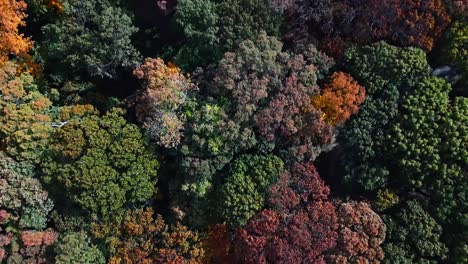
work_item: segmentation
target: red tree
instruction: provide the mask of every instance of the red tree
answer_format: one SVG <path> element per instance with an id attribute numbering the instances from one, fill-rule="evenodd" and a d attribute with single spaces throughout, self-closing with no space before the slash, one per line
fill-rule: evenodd
<path id="1" fill-rule="evenodd" d="M 380 263 L 384 256 L 381 246 L 385 238 L 386 228 L 381 218 L 370 208 L 369 204 L 362 202 L 346 202 L 338 206 L 338 215 L 340 227 L 339 229 L 338 246 L 326 259 L 332 263 L 343 263 L 343 261 L 354 263 Z"/>
<path id="2" fill-rule="evenodd" d="M 338 236 L 338 220 L 335 206 L 327 200 L 329 189 L 320 178 L 312 163 L 296 164 L 292 170 L 281 175 L 280 180 L 270 191 L 270 204 L 279 211 L 265 209 L 252 219 L 247 226 L 237 231 L 234 243 L 237 260 L 242 263 L 324 263 L 324 253 L 335 247 Z"/>
<path id="3" fill-rule="evenodd" d="M 385 238 L 385 225 L 378 215 L 372 211 L 368 203 L 328 201 L 329 188 L 319 176 L 314 166 L 310 163 L 297 164 L 288 172 L 282 174 L 279 181 L 269 191 L 269 204 L 273 209 L 266 209 L 250 220 L 247 226 L 237 230 L 233 244 L 236 260 L 240 263 L 361 263 L 378 263 L 383 257 L 383 251 L 380 246 Z"/>
<path id="4" fill-rule="evenodd" d="M 318 0 L 314 1 L 298 0 L 290 17 L 290 31 L 286 36 L 293 39 L 302 38 L 311 39 L 311 35 L 319 38 L 322 48 L 332 55 L 340 56 L 346 47 L 354 43 L 365 44 L 377 41 L 383 40 L 399 46 L 415 46 L 428 51 L 432 49 L 435 41 L 440 37 L 443 31 L 449 23 L 450 19 L 441 0 L 390 0 L 386 1 L 374 0 L 357 1 L 353 0 Z"/>

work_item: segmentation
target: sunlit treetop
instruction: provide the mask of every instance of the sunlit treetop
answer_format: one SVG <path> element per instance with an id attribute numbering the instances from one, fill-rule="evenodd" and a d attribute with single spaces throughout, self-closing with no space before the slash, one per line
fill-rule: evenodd
<path id="1" fill-rule="evenodd" d="M 25 26 L 24 20 L 26 17 L 25 11 L 27 4 L 22 0 L 18 1 L 2 0 L 0 2 L 0 64 L 4 63 L 7 60 L 9 55 L 19 55 L 28 52 L 32 46 L 32 42 L 22 34 L 19 33 L 19 27 Z"/>

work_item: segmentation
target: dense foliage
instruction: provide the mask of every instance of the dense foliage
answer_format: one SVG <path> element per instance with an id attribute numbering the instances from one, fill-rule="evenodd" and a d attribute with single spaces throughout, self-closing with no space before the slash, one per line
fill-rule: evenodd
<path id="1" fill-rule="evenodd" d="M 45 63 L 45 67 L 52 71 L 52 75 L 60 80 L 75 79 L 83 75 L 116 78 L 117 67 L 135 67 L 139 61 L 139 53 L 131 43 L 131 36 L 139 30 L 132 24 L 132 19 L 124 9 L 107 0 L 70 1 L 66 0 L 63 3 L 63 12 L 55 22 L 42 27 L 44 38 L 40 45 L 40 53 Z"/>
<path id="2" fill-rule="evenodd" d="M 143 203 L 152 197 L 155 192 L 155 188 L 158 164 L 153 155 L 142 141 L 142 135 L 136 126 L 128 123 L 122 116 L 123 110 L 116 108 L 101 117 L 94 115 L 71 121 L 54 132 L 53 138 L 50 143 L 50 155 L 44 162 L 42 166 L 45 182 L 66 191 L 68 197 L 85 209 L 102 217 L 112 216 L 126 205 Z"/>
<path id="3" fill-rule="evenodd" d="M 468 147 L 468 2 L 464 0 L 239 0 L 0 0 L 0 264 L 39 264 L 52 263 L 127 264 L 266 263 L 305 264 L 314 263 L 403 263 L 468 263 Z"/>

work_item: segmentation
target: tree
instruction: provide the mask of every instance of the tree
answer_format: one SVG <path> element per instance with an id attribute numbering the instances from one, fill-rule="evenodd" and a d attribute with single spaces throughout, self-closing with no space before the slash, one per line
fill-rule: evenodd
<path id="1" fill-rule="evenodd" d="M 434 124 L 439 124 L 442 117 L 448 109 L 449 105 L 449 93 L 451 89 L 450 85 L 441 79 L 435 78 L 428 78 L 420 82 L 415 88 L 414 92 L 410 95 L 403 97 L 403 102 L 400 107 L 400 111 L 405 114 L 401 116 L 399 121 L 390 129 L 391 137 L 391 146 L 398 159 L 396 162 L 400 169 L 403 176 L 402 180 L 406 180 L 408 184 L 417 187 L 422 187 L 425 181 L 432 181 L 431 176 L 437 173 L 441 159 L 439 147 L 441 145 L 442 135 L 438 134 L 438 128 Z"/>
<path id="2" fill-rule="evenodd" d="M 468 4 L 466 1 L 462 0 L 444 0 L 443 2 L 451 15 L 462 20 L 465 19 L 466 21 L 467 16 L 466 11 L 468 11 Z"/>
<path id="3" fill-rule="evenodd" d="M 46 152 L 50 143 L 50 138 L 54 128 L 71 119 L 82 117 L 96 112 L 92 105 L 78 105 L 58 107 L 54 107 L 49 99 L 41 93 L 32 76 L 28 73 L 24 72 L 17 74 L 19 67 L 16 63 L 9 61 L 0 67 L 0 88 L 0 111 L 1 115 L 0 122 L 0 138 L 5 147 L 8 154 L 14 157 L 18 160 L 26 160 L 35 163 L 39 163 Z"/>
<path id="4" fill-rule="evenodd" d="M 365 95 L 365 89 L 357 83 L 350 75 L 343 72 L 334 72 L 331 77 L 331 81 L 324 86 L 320 95 L 313 97 L 312 102 L 315 107 L 321 110 L 327 123 L 334 125 L 342 123 L 350 117 L 351 115 L 356 113 L 360 104 L 364 101 Z"/>
<path id="5" fill-rule="evenodd" d="M 442 34 L 443 30 L 447 27 L 450 22 L 450 18 L 446 12 L 446 10 L 441 0 L 424 1 L 420 0 L 400 0 L 392 2 L 385 11 L 391 17 L 391 26 L 395 27 L 390 30 L 389 29 L 390 37 L 389 41 L 401 46 L 415 46 L 427 51 L 432 50 L 434 43 Z"/>
<path id="6" fill-rule="evenodd" d="M 57 233 L 51 229 L 45 230 L 47 222 L 49 218 L 49 214 L 53 207 L 53 202 L 49 199 L 47 191 L 44 190 L 38 179 L 34 177 L 35 170 L 33 165 L 25 162 L 19 163 L 8 157 L 2 152 L 0 152 L 0 190 L 1 194 L 0 199 L 0 261 L 6 261 L 6 263 L 36 263 L 49 263 L 51 255 L 51 247 L 54 243 L 57 237 Z"/>
<path id="7" fill-rule="evenodd" d="M 176 25 L 181 29 L 184 38 L 183 42 L 177 52 L 174 59 L 183 69 L 192 70 L 197 67 L 206 65 L 218 61 L 222 55 L 218 33 L 219 30 L 218 23 L 219 18 L 217 6 L 214 1 L 208 0 L 197 1 L 189 0 L 182 0 L 177 2 L 176 12 L 174 17 Z"/>
<path id="8" fill-rule="evenodd" d="M 72 120 L 54 132 L 50 147 L 50 154 L 41 166 L 44 175 L 44 179 L 48 184 L 52 184 L 57 188 L 67 191 L 67 197 L 78 204 L 89 212 L 101 217 L 109 217 L 116 213 L 126 205 L 142 203 L 151 198 L 155 191 L 155 186 L 157 179 L 157 171 L 159 164 L 144 142 L 139 128 L 129 123 L 121 116 L 125 113 L 122 109 L 116 108 L 102 116 L 93 115 L 77 120 Z"/>
<path id="9" fill-rule="evenodd" d="M 375 208 L 379 211 L 383 211 L 399 203 L 399 197 L 389 189 L 379 189 L 377 193 L 374 203 Z"/>
<path id="10" fill-rule="evenodd" d="M 0 3 L 0 40 L 0 65 L 7 61 L 9 55 L 16 55 L 16 56 L 27 53 L 32 48 L 32 43 L 30 39 L 19 33 L 19 27 L 25 26 L 24 20 L 27 16 L 24 11 L 28 5 L 23 1 L 18 1 L 2 0 Z"/>
<path id="11" fill-rule="evenodd" d="M 325 145 L 331 141 L 332 129 L 320 117 L 320 112 L 314 108 L 311 102 L 311 97 L 317 94 L 319 90 L 316 82 L 318 77 L 325 74 L 334 62 L 311 46 L 306 47 L 298 54 L 282 52 L 282 44 L 275 38 L 261 33 L 256 41 L 245 40 L 234 53 L 228 52 L 218 65 L 214 79 L 213 92 L 226 97 L 233 102 L 227 106 L 228 112 L 241 127 L 250 127 L 254 126 L 259 137 L 270 145 L 275 147 L 285 161 L 294 160 L 313 160 L 319 154 L 321 145 Z"/>
<path id="12" fill-rule="evenodd" d="M 238 158 L 231 163 L 229 171 L 226 176 L 226 181 L 222 187 L 221 195 L 222 199 L 221 208 L 223 217 L 229 226 L 242 226 L 246 224 L 248 220 L 264 207 L 264 199 L 268 187 L 278 179 L 278 175 L 283 169 L 283 162 L 278 158 L 274 156 L 259 156 L 245 155 Z"/>
<path id="13" fill-rule="evenodd" d="M 206 236 L 203 240 L 203 248 L 205 252 L 203 263 L 234 263 L 234 258 L 231 251 L 232 246 L 232 242 L 230 236 L 230 231 L 229 233 L 225 224 L 218 224 L 213 226 L 209 226 Z"/>
<path id="14" fill-rule="evenodd" d="M 359 113 L 349 120 L 340 132 L 341 141 L 347 149 L 347 153 L 354 153 L 345 157 L 344 162 L 347 169 L 346 181 L 355 183 L 363 189 L 373 190 L 387 185 L 390 172 L 384 160 L 389 156 L 384 154 L 386 150 L 390 151 L 387 135 L 400 114 L 399 109 L 401 94 L 414 90 L 416 85 L 422 77 L 429 76 L 429 68 L 425 55 L 422 50 L 410 48 L 402 49 L 381 42 L 376 44 L 360 48 L 354 48 L 347 51 L 345 55 L 345 59 L 351 73 L 366 88 L 366 99 L 360 108 Z"/>
<path id="15" fill-rule="evenodd" d="M 207 95 L 201 100 L 191 100 L 183 105 L 181 114 L 186 117 L 183 140 L 180 145 L 180 166 L 183 177 L 180 187 L 185 195 L 177 194 L 178 200 L 184 200 L 178 207 L 183 211 L 189 208 L 201 212 L 197 219 L 202 219 L 211 214 L 212 210 L 207 210 L 209 202 L 214 197 L 208 198 L 213 189 L 215 181 L 232 159 L 246 153 L 273 154 L 283 159 L 285 163 L 292 164 L 298 160 L 312 160 L 331 142 L 333 135 L 333 128 L 321 119 L 321 112 L 312 105 L 311 98 L 320 92 L 316 80 L 325 77 L 333 61 L 312 46 L 303 47 L 295 53 L 283 52 L 281 43 L 275 37 L 269 37 L 262 33 L 256 41 L 245 40 L 235 52 L 227 52 L 216 69 L 209 72 L 214 76 L 200 85 L 200 95 Z M 204 200 L 195 202 L 194 197 Z"/>
<path id="16" fill-rule="evenodd" d="M 109 78 L 116 78 L 119 67 L 132 68 L 138 65 L 140 60 L 140 55 L 131 42 L 131 36 L 138 31 L 132 24 L 132 20 L 125 10 L 106 0 L 97 0 L 75 1 L 63 0 L 63 13 L 56 22 L 47 24 L 42 29 L 45 38 L 40 44 L 39 51 L 45 62 L 44 67 L 48 69 L 57 80 L 62 81 L 79 79 L 80 77 L 93 76 Z"/>
<path id="17" fill-rule="evenodd" d="M 328 0 L 306 1 L 300 0 L 289 15 L 289 28 L 286 32 L 288 37 L 299 43 L 301 38 L 306 39 L 318 38 L 322 46 L 329 54 L 341 56 L 344 49 L 353 43 L 360 44 L 367 44 L 378 41 L 384 40 L 396 45 L 404 47 L 415 46 L 428 51 L 432 49 L 435 41 L 440 37 L 444 29 L 450 23 L 450 18 L 446 12 L 441 0 L 399 0 L 382 2 L 373 0 L 369 1 L 354 1 L 348 0 L 332 1 Z"/>
<path id="18" fill-rule="evenodd" d="M 246 227 L 238 230 L 236 234 L 235 245 L 236 254 L 240 262 L 246 263 L 263 262 L 290 263 L 313 262 L 317 263 L 324 262 L 322 254 L 327 250 L 335 247 L 336 243 L 338 225 L 335 206 L 326 200 L 329 190 L 321 180 L 311 164 L 298 164 L 293 167 L 291 172 L 281 173 L 280 180 L 269 190 L 269 204 L 278 210 L 265 209 L 252 219 Z M 313 236 L 312 229 L 315 233 L 321 235 Z"/>
<path id="19" fill-rule="evenodd" d="M 328 200 L 329 189 L 321 179 L 313 165 L 309 163 L 298 163 L 288 171 L 281 174 L 280 179 L 269 191 L 268 197 L 269 205 L 274 209 L 265 209 L 252 218 L 246 226 L 237 230 L 233 245 L 237 261 L 243 263 L 342 263 L 355 262 L 378 263 L 383 256 L 380 246 L 384 239 L 385 226 L 379 216 L 371 210 L 366 203 L 349 202 L 349 203 L 332 202 Z"/>
<path id="20" fill-rule="evenodd" d="M 454 21 L 445 34 L 446 34 L 445 39 L 443 47 L 442 59 L 451 64 L 455 65 L 457 69 L 462 77 L 465 84 L 468 82 L 468 53 L 466 49 L 468 32 L 468 22 L 464 21 Z M 468 3 L 467 6 L 468 9 Z"/>
<path id="21" fill-rule="evenodd" d="M 6 152 L 20 160 L 30 160 L 37 163 L 47 145 L 49 136 L 53 128 L 47 123 L 53 120 L 45 113 L 52 105 L 51 101 L 41 94 L 35 84 L 32 76 L 27 73 L 23 73 L 17 76 L 18 65 L 11 61 L 8 61 L 0 67 L 0 93 L 1 97 L 0 102 L 1 121 L 0 134 L 2 141 L 6 146 Z"/>
<path id="22" fill-rule="evenodd" d="M 89 238 L 85 232 L 81 230 L 81 232 L 68 233 L 61 236 L 55 248 L 56 257 L 55 258 L 55 263 L 60 264 L 80 263 L 87 264 L 102 264 L 106 263 L 104 256 L 100 250 L 96 246 L 91 244 Z"/>
<path id="23" fill-rule="evenodd" d="M 219 24 L 219 40 L 222 45 L 222 51 L 225 52 L 234 50 L 243 40 L 254 40 L 257 38 L 258 34 L 264 31 L 271 36 L 279 36 L 279 31 L 281 23 L 281 13 L 270 5 L 269 1 L 261 0 L 248 1 L 244 0 L 216 0 L 219 6 L 218 8 Z"/>
<path id="24" fill-rule="evenodd" d="M 339 204 L 337 210 L 340 227 L 338 233 L 337 246 L 327 258 L 332 263 L 379 263 L 384 257 L 384 253 L 381 245 L 384 241 L 385 237 L 386 227 L 383 221 L 378 214 L 374 212 L 368 204 L 364 202 L 356 202 L 352 201 Z"/>
<path id="25" fill-rule="evenodd" d="M 394 263 L 398 261 L 400 263 L 421 263 L 425 261 L 430 264 L 432 260 L 442 260 L 446 259 L 447 248 L 441 240 L 442 230 L 441 226 L 427 213 L 417 201 L 412 200 L 405 203 L 399 211 L 391 216 L 384 216 L 384 220 L 388 228 L 385 249 L 386 254 L 384 263 Z"/>
<path id="26" fill-rule="evenodd" d="M 430 210 L 434 218 L 442 224 L 448 237 L 453 236 L 455 231 L 466 225 L 463 214 L 465 210 L 466 184 L 463 171 L 466 166 L 466 148 L 462 147 L 467 138 L 466 113 L 468 106 L 464 97 L 450 96 L 451 85 L 442 79 L 429 76 L 427 62 L 423 53 L 414 49 L 398 49 L 381 43 L 359 49 L 351 49 L 346 56 L 351 70 L 366 87 L 367 97 L 359 114 L 352 118 L 342 131 L 342 141 L 353 155 L 345 158 L 348 174 L 346 179 L 368 190 L 373 190 L 384 187 L 389 187 L 400 192 L 416 191 L 421 193 L 432 206 Z M 456 238 L 450 247 L 458 253 L 449 254 L 452 259 L 459 259 L 460 247 L 466 240 Z M 391 246 L 394 253 L 404 250 Z M 392 96 L 387 94 L 392 90 Z"/>
<path id="27" fill-rule="evenodd" d="M 256 141 L 252 131 L 248 128 L 242 129 L 232 120 L 229 119 L 222 107 L 216 104 L 200 101 L 193 100 L 184 105 L 183 112 L 187 119 L 187 124 L 184 131 L 184 139 L 181 143 L 180 148 L 181 156 L 180 165 L 183 172 L 186 176 L 182 188 L 195 197 L 203 197 L 207 195 L 212 188 L 213 178 L 216 174 L 220 170 L 233 159 L 235 153 L 239 153 L 241 149 L 247 149 L 254 145 Z"/>
<path id="28" fill-rule="evenodd" d="M 161 215 L 153 216 L 154 212 L 150 209 L 139 209 L 131 211 L 127 211 L 122 221 L 116 221 L 103 225 L 94 225 L 94 234 L 99 238 L 103 238 L 108 243 L 111 256 L 108 263 L 133 263 L 136 259 L 140 263 L 199 263 L 203 257 L 204 252 L 200 244 L 200 240 L 197 233 L 191 231 L 185 226 L 178 224 L 170 226 L 165 223 Z"/>
<path id="29" fill-rule="evenodd" d="M 207 0 L 199 1 L 187 0 L 177 1 L 177 5 L 174 20 L 181 37 L 181 41 L 174 46 L 175 52 L 174 59 L 184 70 L 193 70 L 197 67 L 201 67 L 206 66 L 211 63 L 216 63 L 222 58 L 223 53 L 235 50 L 242 41 L 247 40 L 254 40 L 261 31 L 265 31 L 272 36 L 279 36 L 279 33 L 282 20 L 282 11 L 269 1 L 265 0 L 245 1 L 247 0 Z"/>
<path id="30" fill-rule="evenodd" d="M 0 188 L 2 195 L 0 198 L 0 207 L 6 210 L 11 215 L 16 215 L 16 220 L 20 228 L 25 229 L 30 228 L 38 230 L 45 228 L 48 220 L 48 215 L 53 207 L 53 202 L 49 199 L 47 191 L 43 189 L 41 184 L 38 179 L 34 178 L 34 167 L 30 164 L 26 162 L 18 163 L 1 152 L 0 157 Z"/>
<path id="31" fill-rule="evenodd" d="M 183 75 L 178 67 L 172 64 L 166 65 L 162 59 L 158 59 L 146 58 L 144 64 L 138 67 L 134 71 L 134 75 L 139 79 L 143 80 L 144 89 L 140 94 L 136 108 L 137 116 L 147 130 L 149 136 L 156 141 L 158 145 L 168 148 L 174 148 L 180 143 L 181 133 L 183 126 L 183 122 L 180 117 L 179 108 L 187 99 L 189 91 L 196 88 L 190 81 L 188 77 Z"/>

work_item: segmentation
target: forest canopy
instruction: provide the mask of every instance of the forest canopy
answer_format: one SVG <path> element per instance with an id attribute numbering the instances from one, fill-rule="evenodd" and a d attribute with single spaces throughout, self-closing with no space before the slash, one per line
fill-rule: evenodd
<path id="1" fill-rule="evenodd" d="M 405 264 L 468 263 L 468 2 L 461 0 L 163 0 L 0 0 L 0 264 L 46 264 L 195 264 L 264 263 L 293 264 L 328 263 Z"/>

